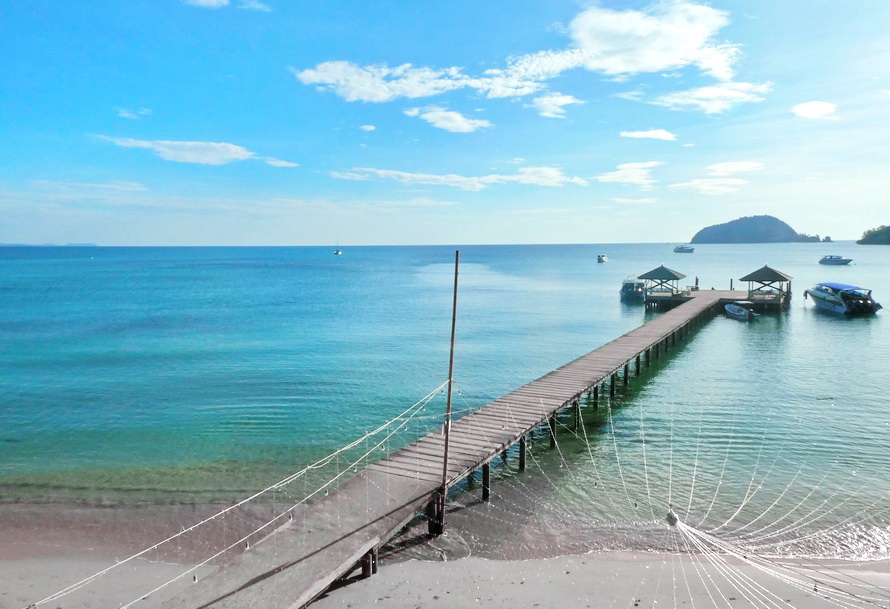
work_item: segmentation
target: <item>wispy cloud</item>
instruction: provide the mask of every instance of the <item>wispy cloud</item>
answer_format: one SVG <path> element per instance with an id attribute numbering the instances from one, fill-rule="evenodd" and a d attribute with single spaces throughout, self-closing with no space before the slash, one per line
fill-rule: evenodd
<path id="1" fill-rule="evenodd" d="M 613 201 L 620 204 L 633 205 L 648 205 L 657 203 L 659 199 L 653 198 L 613 198 Z"/>
<path id="2" fill-rule="evenodd" d="M 687 188 L 697 190 L 700 194 L 711 195 L 720 195 L 729 194 L 738 191 L 739 188 L 749 183 L 747 180 L 736 178 L 703 178 L 691 180 L 689 182 L 673 184 L 669 185 L 669 188 L 682 189 Z"/>
<path id="3" fill-rule="evenodd" d="M 261 157 L 241 146 L 229 143 L 213 142 L 179 141 L 170 141 L 160 140 L 150 141 L 127 138 L 118 138 L 106 136 L 98 136 L 121 147 L 150 149 L 163 159 L 177 162 L 214 165 L 222 165 L 237 161 L 252 159 L 260 160 L 272 166 L 281 167 L 293 167 L 297 164 L 269 157 Z"/>
<path id="4" fill-rule="evenodd" d="M 125 108 L 119 107 L 114 108 L 119 117 L 125 118 L 133 120 L 137 120 L 145 116 L 148 116 L 152 114 L 151 110 L 147 108 L 142 108 L 138 110 L 130 110 Z"/>
<path id="5" fill-rule="evenodd" d="M 468 87 L 490 98 L 519 97 L 537 93 L 545 89 L 545 83 L 569 70 L 584 69 L 618 78 L 690 68 L 721 81 L 719 87 L 697 89 L 660 98 L 657 103 L 673 107 L 691 107 L 710 112 L 721 112 L 734 103 L 762 100 L 757 93 L 765 93 L 769 86 L 746 83 L 733 83 L 734 65 L 739 56 L 738 45 L 717 41 L 716 36 L 730 22 L 726 12 L 686 0 L 665 0 L 654 3 L 644 10 L 617 10 L 595 7 L 584 10 L 573 19 L 565 31 L 570 40 L 570 47 L 559 50 L 545 50 L 505 59 L 506 67 L 489 69 L 478 75 L 467 75 L 461 67 L 433 68 L 404 64 L 392 67 L 384 63 L 362 66 L 346 61 L 328 61 L 304 70 L 290 69 L 301 83 L 335 93 L 347 101 L 388 102 L 401 98 L 413 99 L 433 96 Z M 545 116 L 557 118 L 564 116 L 564 105 L 580 102 L 572 97 L 555 93 L 536 98 L 532 104 Z"/>
<path id="6" fill-rule="evenodd" d="M 570 95 L 557 93 L 535 98 L 532 101 L 532 106 L 537 109 L 541 116 L 552 118 L 564 118 L 566 113 L 565 106 L 573 104 L 579 104 L 583 102 Z"/>
<path id="7" fill-rule="evenodd" d="M 657 98 L 650 103 L 674 109 L 681 109 L 689 107 L 711 114 L 726 112 L 736 105 L 742 103 L 760 102 L 766 99 L 762 96 L 772 90 L 772 83 L 759 84 L 739 82 L 724 82 L 717 85 L 695 88 L 690 90 L 671 93 Z"/>
<path id="8" fill-rule="evenodd" d="M 216 9 L 225 7 L 230 5 L 230 0 L 182 0 L 185 4 L 198 7 Z M 239 0 L 238 8 L 265 12 L 269 12 L 272 10 L 270 6 L 258 0 Z"/>
<path id="9" fill-rule="evenodd" d="M 124 181 L 117 181 L 106 183 L 91 183 L 69 182 L 63 182 L 48 180 L 33 180 L 31 183 L 38 188 L 67 191 L 93 191 L 97 190 L 104 191 L 131 192 L 138 192 L 148 190 L 145 186 L 139 183 Z"/>
<path id="10" fill-rule="evenodd" d="M 792 107 L 792 112 L 799 117 L 810 119 L 818 119 L 837 120 L 838 116 L 835 113 L 837 109 L 836 105 L 832 103 L 820 101 L 812 101 L 799 104 Z"/>
<path id="11" fill-rule="evenodd" d="M 482 128 L 487 128 L 493 126 L 489 121 L 480 119 L 472 119 L 464 116 L 458 112 L 452 111 L 436 106 L 430 106 L 426 108 L 412 108 L 404 111 L 405 115 L 413 117 L 419 117 L 435 127 L 452 132 L 459 133 L 470 133 Z"/>
<path id="12" fill-rule="evenodd" d="M 758 171 L 763 169 L 763 164 L 759 162 L 745 161 L 736 161 L 734 162 L 727 162 L 712 164 L 707 167 L 709 176 L 722 177 L 742 172 Z"/>
<path id="13" fill-rule="evenodd" d="M 258 0 L 241 0 L 241 3 L 239 4 L 239 8 L 248 10 L 252 10 L 264 12 L 271 12 L 272 8 L 268 5 Z"/>
<path id="14" fill-rule="evenodd" d="M 359 129 L 364 131 L 369 132 L 376 130 L 376 127 L 373 125 L 363 125 L 359 127 Z"/>
<path id="15" fill-rule="evenodd" d="M 196 6 L 204 8 L 219 8 L 227 6 L 229 4 L 229 0 L 184 0 L 185 4 Z"/>
<path id="16" fill-rule="evenodd" d="M 518 173 L 510 175 L 494 174 L 482 176 L 463 176 L 455 174 L 427 174 L 369 168 L 356 168 L 349 172 L 331 172 L 331 177 L 350 180 L 363 180 L 375 176 L 379 178 L 390 179 L 406 184 L 417 184 L 456 187 L 464 190 L 479 191 L 492 184 L 507 183 L 552 187 L 561 187 L 568 184 L 587 185 L 587 181 L 582 178 L 565 175 L 560 169 L 549 167 L 527 167 L 518 169 Z"/>
<path id="17" fill-rule="evenodd" d="M 620 132 L 620 137 L 632 138 L 655 139 L 669 141 L 675 141 L 677 138 L 675 134 L 663 129 L 651 129 L 653 130 L 639 131 L 624 131 Z"/>
<path id="18" fill-rule="evenodd" d="M 663 165 L 663 162 L 655 161 L 637 162 L 618 165 L 616 171 L 603 174 L 594 178 L 601 182 L 607 182 L 629 184 L 638 186 L 642 190 L 653 190 L 655 181 L 650 174 L 653 168 Z"/>

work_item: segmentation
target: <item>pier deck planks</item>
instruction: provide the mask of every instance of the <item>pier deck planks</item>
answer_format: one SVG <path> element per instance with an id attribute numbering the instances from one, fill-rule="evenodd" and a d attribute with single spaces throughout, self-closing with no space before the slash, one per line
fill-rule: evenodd
<path id="1" fill-rule="evenodd" d="M 441 484 L 444 439 L 440 430 L 365 468 L 329 495 L 296 515 L 294 519 L 228 565 L 165 604 L 167 609 L 228 608 L 298 609 L 310 602 L 338 578 L 350 572 L 362 556 L 390 539 L 431 501 Z M 693 291 L 691 300 L 587 354 L 499 398 L 474 413 L 453 422 L 450 440 L 449 486 L 481 467 L 556 413 L 633 362 L 637 356 L 665 340 L 696 317 L 722 301 L 746 299 L 747 291 Z"/>

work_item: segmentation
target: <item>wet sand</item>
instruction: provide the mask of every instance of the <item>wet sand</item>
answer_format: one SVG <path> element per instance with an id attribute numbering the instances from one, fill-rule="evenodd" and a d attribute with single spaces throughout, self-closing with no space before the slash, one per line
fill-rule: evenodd
<path id="1" fill-rule="evenodd" d="M 425 544 L 423 556 L 439 556 L 432 560 L 418 560 L 409 552 L 384 553 L 379 572 L 367 580 L 354 575 L 319 598 L 312 606 L 318 609 L 381 607 L 413 609 L 435 607 L 593 607 L 597 608 L 754 606 L 833 607 L 824 597 L 841 585 L 827 581 L 831 578 L 844 580 L 848 589 L 862 597 L 869 591 L 880 595 L 885 605 L 890 597 L 890 561 L 863 563 L 820 561 L 818 571 L 797 588 L 733 557 L 708 562 L 700 557 L 656 552 L 595 552 L 587 554 L 500 560 L 471 556 L 447 560 L 448 552 L 436 552 L 435 542 Z M 0 609 L 22 609 L 90 575 L 100 571 L 158 540 L 160 534 L 192 522 L 213 507 L 161 506 L 117 508 L 7 505 L 0 508 Z M 70 595 L 40 606 L 55 609 L 118 607 L 137 600 L 133 607 L 158 608 L 184 588 L 197 584 L 220 565 L 202 567 L 194 584 L 192 573 L 143 601 L 138 596 L 184 572 L 190 562 L 205 551 L 206 538 L 180 544 L 173 556 L 138 558 Z M 858 607 L 875 606 L 855 600 L 846 606 Z M 425 536 L 416 534 L 413 543 L 422 544 Z"/>

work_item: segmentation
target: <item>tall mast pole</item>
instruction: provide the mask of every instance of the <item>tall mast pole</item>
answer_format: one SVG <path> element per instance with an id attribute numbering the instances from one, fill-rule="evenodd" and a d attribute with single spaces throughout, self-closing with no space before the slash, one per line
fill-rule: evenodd
<path id="1" fill-rule="evenodd" d="M 455 250 L 455 257 L 453 300 L 448 379 L 446 411 L 444 430 L 444 449 L 442 483 L 438 493 L 436 511 L 436 528 L 437 534 L 443 533 L 445 524 L 445 507 L 447 490 L 450 432 L 452 420 L 452 404 L 454 373 L 454 356 L 458 287 L 459 250 Z"/>

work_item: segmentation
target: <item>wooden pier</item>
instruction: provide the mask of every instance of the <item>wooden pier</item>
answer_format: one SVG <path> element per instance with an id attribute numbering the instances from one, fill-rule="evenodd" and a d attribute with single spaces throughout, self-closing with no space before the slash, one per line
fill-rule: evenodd
<path id="1" fill-rule="evenodd" d="M 232 608 L 295 609 L 305 606 L 337 580 L 360 566 L 364 575 L 376 573 L 378 549 L 422 511 L 428 514 L 432 531 L 444 518 L 438 507 L 443 477 L 444 435 L 439 431 L 423 438 L 364 469 L 324 499 L 295 515 L 293 520 L 237 558 L 234 563 L 191 587 L 187 592 L 164 605 L 171 608 Z M 683 303 L 634 330 L 453 422 L 446 475 L 448 488 L 481 468 L 484 501 L 489 497 L 491 461 L 519 443 L 519 468 L 524 468 L 526 436 L 540 425 L 549 423 L 550 433 L 555 434 L 555 415 L 564 408 L 576 405 L 586 393 L 597 397 L 607 384 L 610 394 L 674 346 L 729 301 L 745 299 L 747 291 L 693 291 Z"/>

